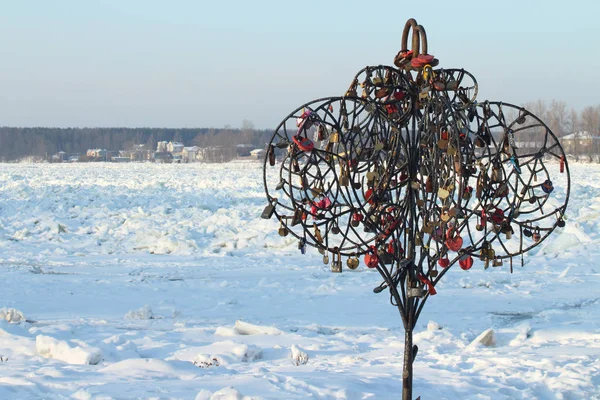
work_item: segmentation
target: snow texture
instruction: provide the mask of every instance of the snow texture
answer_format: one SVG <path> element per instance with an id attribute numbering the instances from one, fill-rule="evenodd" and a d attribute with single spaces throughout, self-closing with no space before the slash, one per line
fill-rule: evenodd
<path id="1" fill-rule="evenodd" d="M 0 399 L 307 399 L 400 399 L 404 334 L 398 311 L 390 305 L 387 291 L 377 295 L 371 290 L 382 281 L 377 272 L 363 267 L 333 275 L 314 248 L 302 256 L 293 237 L 277 235 L 278 221 L 258 218 L 265 205 L 260 162 L 235 162 L 227 164 L 0 164 L 0 260 L 4 284 L 0 298 Z M 415 363 L 414 398 L 445 400 L 600 399 L 600 165 L 571 164 L 572 188 L 567 225 L 524 258 L 524 269 L 516 259 L 512 276 L 505 267 L 485 269 L 477 262 L 469 272 L 453 267 L 437 287 L 438 294 L 430 298 L 415 328 L 414 343 L 420 348 Z M 470 345 L 489 328 L 494 332 L 495 346 Z M 558 173 L 558 165 L 549 165 L 551 173 Z"/>

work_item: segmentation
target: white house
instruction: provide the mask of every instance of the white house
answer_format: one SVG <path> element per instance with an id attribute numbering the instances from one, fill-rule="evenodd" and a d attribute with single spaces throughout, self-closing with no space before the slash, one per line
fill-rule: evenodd
<path id="1" fill-rule="evenodd" d="M 184 147 L 182 153 L 182 160 L 184 163 L 188 163 L 197 161 L 197 157 L 199 149 L 199 147 L 195 146 L 191 146 L 193 147 Z"/>
<path id="2" fill-rule="evenodd" d="M 157 152 L 162 153 L 168 152 L 167 151 L 167 147 L 168 143 L 167 141 L 160 141 L 158 142 L 157 143 Z"/>
<path id="3" fill-rule="evenodd" d="M 183 143 L 179 142 L 169 142 L 167 145 L 167 152 L 169 152 L 173 154 L 178 154 L 183 152 L 184 147 Z"/>
<path id="4" fill-rule="evenodd" d="M 251 157 L 259 160 L 264 159 L 266 152 L 264 149 L 255 149 L 250 152 Z"/>

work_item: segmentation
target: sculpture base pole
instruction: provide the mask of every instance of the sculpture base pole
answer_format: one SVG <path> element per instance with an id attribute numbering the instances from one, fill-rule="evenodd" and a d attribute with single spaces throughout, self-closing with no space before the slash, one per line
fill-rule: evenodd
<path id="1" fill-rule="evenodd" d="M 402 397 L 403 400 L 412 400 L 413 367 L 414 358 L 417 354 L 414 354 L 413 341 L 413 332 L 411 324 L 406 327 L 405 334 L 405 340 L 404 359 L 402 381 L 403 386 Z"/>

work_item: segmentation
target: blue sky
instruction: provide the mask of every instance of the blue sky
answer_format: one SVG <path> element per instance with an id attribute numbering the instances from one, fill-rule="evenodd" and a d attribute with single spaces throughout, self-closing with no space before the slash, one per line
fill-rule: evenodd
<path id="1" fill-rule="evenodd" d="M 600 3 L 594 0 L 550 1 L 374 1 L 248 1 L 56 0 L 2 1 L 0 16 L 0 126 L 101 126 L 206 127 L 241 126 L 243 120 L 250 120 L 258 128 L 273 128 L 294 108 L 317 97 L 343 95 L 355 73 L 366 65 L 390 64 L 400 47 L 401 32 L 405 21 L 412 16 L 427 29 L 430 53 L 439 58 L 443 67 L 462 67 L 474 73 L 480 85 L 479 99 L 500 100 L 518 104 L 539 99 L 560 99 L 576 110 L 600 103 L 600 55 L 597 50 L 600 33 Z"/>

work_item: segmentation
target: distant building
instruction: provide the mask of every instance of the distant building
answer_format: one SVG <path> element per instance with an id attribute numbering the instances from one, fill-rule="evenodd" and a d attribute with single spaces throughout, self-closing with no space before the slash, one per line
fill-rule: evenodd
<path id="1" fill-rule="evenodd" d="M 196 146 L 191 146 L 193 147 L 184 147 L 182 151 L 182 161 L 185 163 L 189 163 L 198 161 L 197 158 L 200 148 Z"/>
<path id="2" fill-rule="evenodd" d="M 167 145 L 167 152 L 169 152 L 173 154 L 179 154 L 183 152 L 184 147 L 183 143 L 179 142 L 169 142 Z"/>
<path id="3" fill-rule="evenodd" d="M 157 148 L 156 152 L 159 153 L 166 153 L 167 151 L 167 146 L 168 142 L 166 141 L 161 141 L 157 143 Z"/>
<path id="4" fill-rule="evenodd" d="M 564 136 L 560 138 L 561 145 L 566 153 L 572 153 L 576 154 L 589 153 L 590 151 L 594 151 L 600 148 L 600 135 L 595 135 L 587 131 L 581 131 L 579 132 L 575 132 Z"/>
<path id="5" fill-rule="evenodd" d="M 68 160 L 68 157 L 65 151 L 60 151 L 56 154 L 52 155 L 51 159 L 53 163 L 54 162 L 64 162 Z"/>
<path id="6" fill-rule="evenodd" d="M 266 151 L 263 149 L 255 149 L 250 152 L 250 156 L 254 159 L 263 160 L 266 154 Z"/>
<path id="7" fill-rule="evenodd" d="M 102 159 L 106 159 L 107 153 L 108 153 L 106 149 L 88 149 L 86 153 L 86 156 L 91 158 Z"/>

